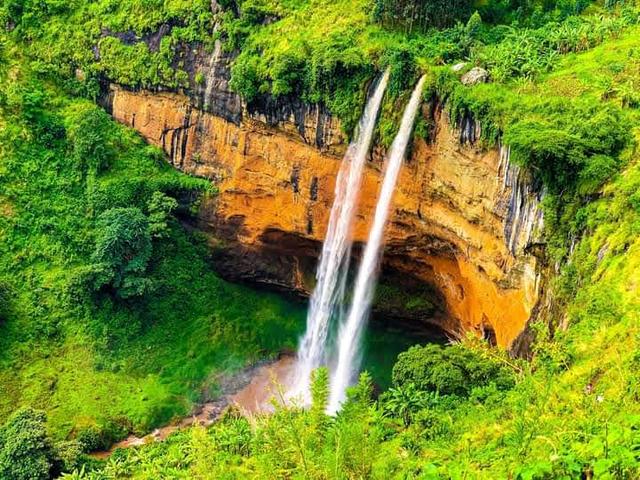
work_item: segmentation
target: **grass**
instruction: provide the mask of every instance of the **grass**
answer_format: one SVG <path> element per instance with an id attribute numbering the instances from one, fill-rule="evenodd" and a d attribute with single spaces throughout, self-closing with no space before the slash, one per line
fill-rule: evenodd
<path id="1" fill-rule="evenodd" d="M 37 345 L 43 352 L 23 356 L 20 361 L 12 355 L 14 361 L 2 369 L 3 386 L 9 393 L 2 396 L 0 412 L 3 418 L 20 405 L 30 405 L 48 411 L 49 427 L 55 438 L 62 439 L 82 427 L 96 424 L 105 425 L 115 421 L 139 434 L 177 417 L 187 414 L 195 402 L 214 397 L 218 394 L 216 379 L 218 374 L 229 374 L 248 364 L 277 353 L 282 347 L 294 348 L 302 318 L 301 310 L 271 295 L 258 293 L 222 281 L 209 271 L 203 271 L 202 275 L 182 277 L 194 287 L 194 291 L 181 297 L 169 293 L 167 300 L 154 305 L 148 313 L 149 325 L 133 339 L 110 339 L 108 348 L 97 345 L 95 337 L 85 332 L 67 331 L 61 345 Z M 169 309 L 179 299 L 182 309 Z M 199 307 L 186 315 L 184 310 L 195 305 Z"/>

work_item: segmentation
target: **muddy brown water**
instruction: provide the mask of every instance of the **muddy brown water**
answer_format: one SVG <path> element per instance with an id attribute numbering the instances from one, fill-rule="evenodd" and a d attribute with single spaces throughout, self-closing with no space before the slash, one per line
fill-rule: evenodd
<path id="1" fill-rule="evenodd" d="M 295 361 L 295 357 L 291 355 L 282 355 L 275 361 L 247 368 L 238 374 L 221 382 L 222 389 L 225 393 L 217 400 L 205 403 L 196 408 L 192 414 L 172 424 L 158 428 L 149 434 L 141 437 L 132 435 L 114 445 L 107 451 L 95 452 L 90 455 L 98 459 L 104 459 L 108 457 L 118 448 L 129 448 L 163 440 L 176 430 L 195 425 L 209 426 L 215 422 L 226 407 L 234 405 L 247 416 L 274 411 L 274 402 L 282 403 L 284 396 L 284 392 L 290 383 Z"/>

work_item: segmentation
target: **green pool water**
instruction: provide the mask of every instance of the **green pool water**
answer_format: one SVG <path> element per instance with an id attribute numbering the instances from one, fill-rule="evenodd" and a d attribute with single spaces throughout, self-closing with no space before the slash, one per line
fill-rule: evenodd
<path id="1" fill-rule="evenodd" d="M 367 370 L 372 376 L 377 387 L 385 389 L 391 385 L 391 374 L 393 366 L 397 359 L 398 354 L 417 344 L 436 343 L 446 343 L 446 338 L 437 332 L 431 331 L 418 333 L 395 328 L 393 329 L 375 324 L 370 324 L 364 339 L 362 363 L 362 370 Z"/>

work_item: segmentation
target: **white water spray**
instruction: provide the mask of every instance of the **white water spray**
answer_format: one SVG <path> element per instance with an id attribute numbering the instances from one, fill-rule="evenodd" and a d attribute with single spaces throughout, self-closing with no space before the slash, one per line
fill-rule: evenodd
<path id="1" fill-rule="evenodd" d="M 371 143 L 378 113 L 386 87 L 389 75 L 388 70 L 379 81 L 374 93 L 368 101 L 358 125 L 355 137 L 345 155 L 336 181 L 334 201 L 331 212 L 327 231 L 316 275 L 317 283 L 310 300 L 309 310 L 307 316 L 307 329 L 300 343 L 293 387 L 289 395 L 300 399 L 305 403 L 309 401 L 310 373 L 325 362 L 327 337 L 330 321 L 342 304 L 352 242 L 352 231 L 362 174 Z"/>
<path id="2" fill-rule="evenodd" d="M 404 112 L 400 128 L 389 151 L 383 182 L 367 244 L 362 259 L 356 280 L 352 304 L 345 322 L 341 326 L 338 338 L 338 362 L 331 380 L 331 390 L 328 410 L 331 414 L 336 412 L 345 398 L 347 388 L 355 379 L 360 367 L 360 347 L 363 328 L 368 318 L 375 289 L 375 283 L 383 242 L 384 232 L 398 176 L 413 127 L 415 117 L 421 102 L 421 98 L 425 77 L 421 77 Z"/>

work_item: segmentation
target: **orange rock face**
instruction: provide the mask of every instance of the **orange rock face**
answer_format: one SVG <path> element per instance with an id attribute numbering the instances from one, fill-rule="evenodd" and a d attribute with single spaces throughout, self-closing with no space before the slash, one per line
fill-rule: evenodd
<path id="1" fill-rule="evenodd" d="M 401 173 L 386 237 L 384 268 L 430 284 L 442 297 L 446 314 L 433 321 L 450 333 L 477 332 L 507 348 L 523 330 L 539 297 L 535 258 L 525 252 L 539 215 L 524 214 L 523 205 L 532 205 L 527 192 L 517 191 L 513 168 L 498 151 L 460 145 L 460 135 L 437 109 L 433 118 L 436 128 L 429 143 L 417 138 Z M 259 255 L 271 255 L 267 265 L 278 273 L 270 276 L 273 284 L 307 293 L 312 286 L 314 263 L 324 236 L 333 199 L 334 184 L 345 145 L 335 119 L 321 126 L 324 140 L 322 150 L 306 143 L 318 126 L 312 116 L 306 117 L 302 128 L 289 125 L 270 127 L 257 116 L 247 116 L 238 124 L 193 108 L 187 96 L 171 93 L 130 92 L 113 86 L 111 96 L 113 115 L 118 120 L 137 129 L 150 142 L 166 150 L 174 166 L 186 172 L 209 178 L 218 185 L 220 194 L 203 202 L 200 215 L 202 228 L 218 240 L 217 249 L 236 249 L 235 259 L 244 258 L 244 278 L 261 277 Z M 355 241 L 365 243 L 381 180 L 381 159 L 370 161 L 363 182 L 355 231 Z"/>

